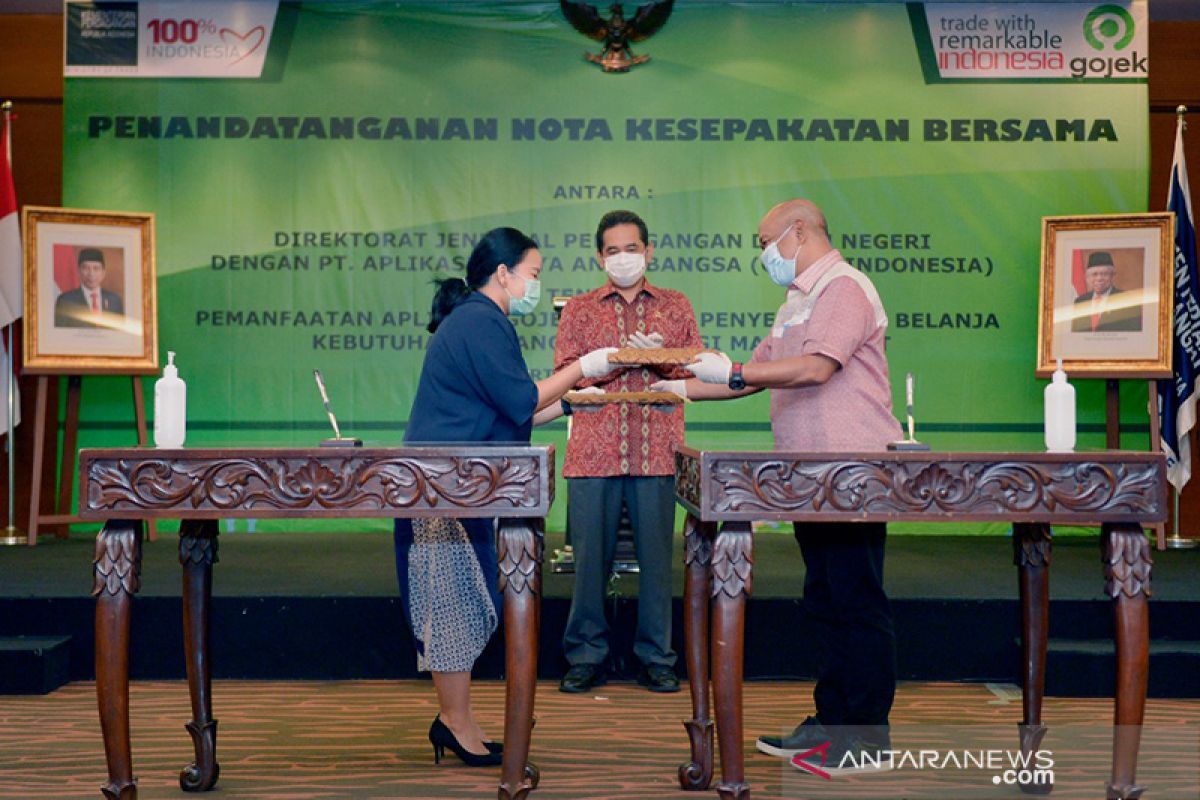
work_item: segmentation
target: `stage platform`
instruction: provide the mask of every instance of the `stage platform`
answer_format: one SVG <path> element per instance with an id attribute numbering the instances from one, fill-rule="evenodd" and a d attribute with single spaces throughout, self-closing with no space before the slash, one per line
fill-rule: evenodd
<path id="1" fill-rule="evenodd" d="M 222 533 L 214 580 L 212 647 L 214 677 L 228 679 L 392 679 L 417 677 L 412 644 L 399 612 L 390 533 L 375 531 L 336 533 Z M 907 680 L 1019 682 L 1017 573 L 1006 536 L 890 536 L 885 581 L 892 600 L 898 638 L 900 675 Z M 92 679 L 94 605 L 90 595 L 93 534 L 73 533 L 67 541 L 45 537 L 37 547 L 0 547 L 0 636 L 70 636 L 70 678 Z M 1070 536 L 1055 541 L 1051 574 L 1051 631 L 1047 694 L 1103 697 L 1112 693 L 1111 607 L 1102 590 L 1098 537 Z M 799 598 L 805 569 L 791 533 L 762 532 L 756 536 L 754 585 L 747 611 L 746 679 L 804 679 L 814 674 L 807 623 Z M 1152 638 L 1150 695 L 1200 698 L 1200 550 L 1155 552 L 1151 629 Z M 131 672 L 133 679 L 176 679 L 184 677 L 176 536 L 168 532 L 144 547 L 141 588 L 134 603 Z M 542 678 L 555 679 L 564 668 L 559 640 L 566 620 L 573 577 L 546 570 L 539 671 Z M 637 671 L 631 651 L 638 577 L 626 574 L 613 582 L 610 610 L 615 620 L 614 675 L 629 678 Z M 503 667 L 502 644 L 497 637 L 476 666 L 480 678 L 500 677 Z M 682 597 L 682 548 L 677 543 L 674 591 Z M 682 650 L 681 599 L 676 599 L 676 650 Z M 563 544 L 561 533 L 547 533 L 547 554 Z"/>
<path id="2" fill-rule="evenodd" d="M 431 685 L 416 681 L 218 681 L 213 688 L 221 773 L 213 798 L 245 800 L 461 800 L 495 797 L 499 769 L 468 769 L 451 757 L 435 767 L 426 734 L 436 709 Z M 711 800 L 717 792 L 680 792 L 674 771 L 687 757 L 687 740 L 680 721 L 691 714 L 687 694 L 654 695 L 632 685 L 611 685 L 586 695 L 565 695 L 545 681 L 538 686 L 531 758 L 542 770 L 541 784 L 528 800 Z M 44 697 L 0 697 L 0 800 L 98 800 L 106 771 L 96 714 L 94 684 L 78 681 Z M 1016 800 L 1029 796 L 994 784 L 990 772 L 979 770 L 897 770 L 825 781 L 753 750 L 753 737 L 791 727 L 810 705 L 812 683 L 754 682 L 745 690 L 746 774 L 756 800 L 893 800 L 904 797 L 931 800 Z M 896 749 L 936 748 L 940 751 L 1014 747 L 1022 702 L 1014 686 L 903 682 L 899 687 L 891 718 Z M 189 717 L 187 685 L 181 682 L 139 681 L 131 686 L 132 747 L 140 798 L 147 800 L 197 798 L 178 787 L 177 772 L 192 759 L 191 741 L 182 725 Z M 1111 700 L 1049 698 L 1043 712 L 1050 731 L 1043 745 L 1054 753 L 1055 800 L 1096 800 L 1109 775 Z M 1200 727 L 1200 700 L 1148 701 L 1138 776 L 1149 800 L 1194 800 L 1200 790 L 1197 732 Z M 484 730 L 501 736 L 504 684 L 482 680 L 473 687 L 473 702 Z"/>

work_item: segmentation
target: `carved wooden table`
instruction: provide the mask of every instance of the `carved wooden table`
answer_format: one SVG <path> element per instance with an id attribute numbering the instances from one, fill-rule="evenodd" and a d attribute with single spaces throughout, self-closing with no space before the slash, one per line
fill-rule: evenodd
<path id="1" fill-rule="evenodd" d="M 711 640 L 711 679 L 722 771 L 718 792 L 722 798 L 749 798 L 744 773 L 742 710 L 744 607 L 752 586 L 752 520 L 832 522 L 1001 521 L 1013 523 L 1014 562 L 1019 570 L 1023 663 L 1023 719 L 1018 727 L 1021 750 L 1036 751 L 1047 730 L 1041 720 L 1047 638 L 1051 524 L 1100 525 L 1105 594 L 1114 600 L 1117 676 L 1112 776 L 1106 790 L 1109 799 L 1133 800 L 1141 795 L 1135 776 L 1148 673 L 1148 605 L 1152 559 L 1142 524 L 1167 519 L 1165 458 L 1159 454 L 1112 451 L 1064 454 L 1034 453 L 942 453 L 930 452 L 826 454 L 783 452 L 703 452 L 684 447 L 676 454 L 676 497 L 688 512 L 685 524 L 685 640 L 694 718 L 685 722 L 693 759 L 679 768 L 680 785 L 686 789 L 708 789 L 713 774 L 713 723 L 708 710 L 709 648 Z"/>
<path id="2" fill-rule="evenodd" d="M 81 450 L 81 518 L 106 521 L 96 541 L 93 594 L 96 598 L 96 666 L 98 705 L 110 781 L 100 789 L 106 798 L 132 800 L 137 797 L 130 745 L 128 694 L 128 655 L 131 601 L 139 586 L 143 520 L 180 518 L 180 560 L 183 570 L 183 616 L 185 652 L 193 718 L 186 726 L 194 742 L 195 760 L 180 773 L 180 786 L 187 791 L 206 791 L 214 787 L 219 773 L 215 747 L 217 721 L 212 717 L 209 621 L 213 563 L 217 560 L 218 520 L 227 518 L 498 517 L 498 550 L 506 643 L 506 695 L 503 760 L 498 798 L 508 800 L 526 797 L 538 782 L 538 770 L 528 760 L 535 691 L 544 519 L 554 498 L 554 447 L 476 446 L 444 447 L 273 449 L 193 449 L 161 450 L 136 448 Z"/>

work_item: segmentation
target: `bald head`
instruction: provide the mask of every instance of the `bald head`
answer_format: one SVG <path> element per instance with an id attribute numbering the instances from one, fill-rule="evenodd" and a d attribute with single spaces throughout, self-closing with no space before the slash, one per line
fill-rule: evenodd
<path id="1" fill-rule="evenodd" d="M 757 232 L 759 246 L 765 250 L 772 242 L 778 242 L 778 254 L 786 260 L 795 260 L 797 275 L 832 249 L 827 223 L 824 214 L 817 205 L 806 199 L 797 198 L 775 205 L 761 220 Z"/>
<path id="2" fill-rule="evenodd" d="M 769 210 L 760 223 L 759 230 L 760 245 L 764 245 L 779 238 L 787 229 L 795 227 L 797 222 L 802 223 L 800 227 L 805 233 L 816 236 L 827 243 L 829 239 L 829 232 L 824 214 L 816 204 L 806 199 L 798 198 L 780 203 Z"/>

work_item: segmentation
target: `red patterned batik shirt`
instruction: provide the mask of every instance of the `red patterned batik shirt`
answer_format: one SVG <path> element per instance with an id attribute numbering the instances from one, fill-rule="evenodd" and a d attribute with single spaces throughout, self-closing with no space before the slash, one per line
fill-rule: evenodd
<path id="1" fill-rule="evenodd" d="M 563 471 L 564 477 L 663 476 L 674 474 L 673 452 L 684 440 L 684 416 L 683 407 L 642 406 L 622 403 L 573 414 Z M 703 347 L 691 302 L 679 291 L 655 287 L 646 282 L 633 302 L 627 302 L 609 280 L 602 287 L 572 298 L 563 308 L 555 348 L 555 372 L 562 369 L 597 347 L 626 347 L 628 337 L 635 332 L 662 334 L 665 348 Z M 681 367 L 631 367 L 618 369 L 599 379 L 583 379 L 580 387 L 596 385 L 608 392 L 645 391 L 657 380 L 694 377 Z"/>

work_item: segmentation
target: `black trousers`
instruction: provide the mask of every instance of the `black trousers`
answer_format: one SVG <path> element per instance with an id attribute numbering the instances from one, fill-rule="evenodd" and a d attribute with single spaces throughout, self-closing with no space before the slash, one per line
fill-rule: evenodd
<path id="1" fill-rule="evenodd" d="M 888 599 L 882 586 L 886 532 L 885 523 L 797 523 L 793 526 L 806 566 L 804 589 L 805 610 L 815 625 L 818 672 L 814 699 L 818 718 L 825 726 L 852 726 L 864 728 L 863 733 L 871 739 L 872 728 L 886 726 L 894 698 L 896 679 L 896 646 Z"/>
<path id="2" fill-rule="evenodd" d="M 605 589 L 614 558 L 622 497 L 628 507 L 634 532 L 634 542 L 639 565 L 637 627 L 633 651 L 642 664 L 672 667 L 677 657 L 671 646 L 672 597 L 671 568 L 675 508 L 673 476 L 617 476 L 596 478 L 568 478 L 568 511 L 576 563 L 574 593 L 563 640 L 564 655 L 570 664 L 602 664 L 610 655 L 610 630 L 604 607 Z"/>

